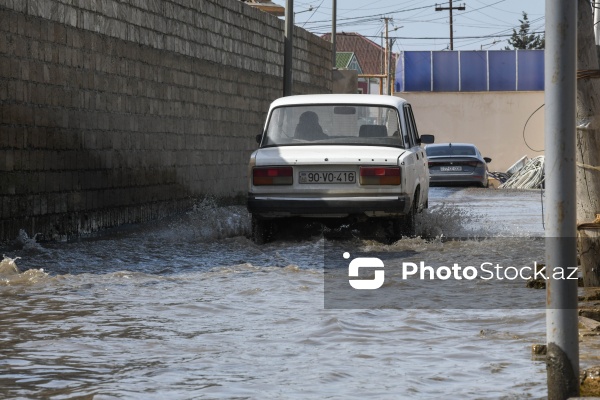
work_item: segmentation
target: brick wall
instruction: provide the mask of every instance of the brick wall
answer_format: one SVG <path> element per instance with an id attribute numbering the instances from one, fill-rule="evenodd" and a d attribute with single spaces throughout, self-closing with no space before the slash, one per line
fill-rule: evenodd
<path id="1" fill-rule="evenodd" d="M 154 219 L 188 209 L 197 199 L 206 195 L 229 198 L 245 194 L 248 155 L 256 146 L 254 136 L 260 132 L 269 103 L 283 93 L 283 21 L 235 0 L 0 0 L 0 241 L 15 238 L 20 228 L 31 234 L 40 233 L 44 239 L 68 237 L 108 227 Z M 296 27 L 294 59 L 295 94 L 331 92 L 330 44 Z"/>

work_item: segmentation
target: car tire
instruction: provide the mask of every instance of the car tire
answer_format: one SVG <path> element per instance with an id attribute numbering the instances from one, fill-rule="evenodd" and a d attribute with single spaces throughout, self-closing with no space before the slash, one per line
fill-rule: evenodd
<path id="1" fill-rule="evenodd" d="M 418 208 L 418 199 L 415 195 L 415 198 L 408 214 L 407 214 L 401 218 L 401 224 L 400 228 L 402 236 L 411 237 L 416 237 L 416 216 Z"/>
<path id="2" fill-rule="evenodd" d="M 386 244 L 392 244 L 401 239 L 402 237 L 402 231 L 401 227 L 402 223 L 402 217 L 396 217 L 389 219 L 386 227 L 385 225 L 385 240 Z"/>
<path id="3" fill-rule="evenodd" d="M 269 220 L 261 219 L 253 215 L 251 225 L 251 238 L 254 243 L 260 245 L 267 243 L 271 241 L 273 236 L 273 222 Z"/>
<path id="4" fill-rule="evenodd" d="M 401 236 L 407 237 L 411 237 L 411 238 L 416 236 L 416 214 L 418 213 L 419 201 L 419 196 L 418 191 L 415 194 L 412 204 L 409 211 L 405 216 L 401 217 L 400 232 Z"/>
<path id="5" fill-rule="evenodd" d="M 485 177 L 484 181 L 481 183 L 481 187 L 484 188 L 489 188 L 489 176 L 486 172 Z"/>
<path id="6" fill-rule="evenodd" d="M 403 237 L 416 237 L 416 215 L 418 211 L 418 194 L 414 194 L 416 195 L 408 213 L 404 216 L 391 219 L 385 240 L 390 244 L 399 240 Z"/>

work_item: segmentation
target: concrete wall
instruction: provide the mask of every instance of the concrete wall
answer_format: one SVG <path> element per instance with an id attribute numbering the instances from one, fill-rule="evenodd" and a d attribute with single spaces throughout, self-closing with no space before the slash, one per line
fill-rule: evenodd
<path id="1" fill-rule="evenodd" d="M 21 227 L 31 235 L 41 233 L 44 238 L 62 238 L 116 225 L 155 219 L 187 209 L 197 198 L 207 195 L 230 198 L 245 193 L 248 155 L 257 146 L 253 138 L 260 132 L 269 103 L 282 94 L 283 36 L 284 21 L 234 0 L 0 0 L 0 240 L 13 239 Z M 298 28 L 294 63 L 295 93 L 331 92 L 330 44 Z"/>
<path id="2" fill-rule="evenodd" d="M 347 94 L 354 94 L 358 93 L 358 72 L 355 70 L 337 70 L 337 69 L 333 71 L 332 80 L 333 78 L 333 88 L 332 93 Z"/>
<path id="3" fill-rule="evenodd" d="M 544 92 L 462 92 L 458 93 L 405 92 L 395 94 L 407 99 L 412 105 L 420 134 L 434 134 L 437 142 L 465 142 L 474 143 L 484 155 L 493 159 L 489 165 L 490 171 L 499 171 L 503 172 L 524 155 L 534 157 L 545 153 L 533 151 L 527 147 L 525 140 L 530 147 L 536 150 L 544 150 L 544 107 L 535 113 L 528 122 L 524 136 L 523 131 L 527 120 L 535 110 L 544 103 Z"/>

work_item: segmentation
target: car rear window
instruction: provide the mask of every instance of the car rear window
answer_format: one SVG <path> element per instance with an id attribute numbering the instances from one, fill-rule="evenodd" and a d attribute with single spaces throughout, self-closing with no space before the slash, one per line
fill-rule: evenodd
<path id="1" fill-rule="evenodd" d="M 404 147 L 404 143 L 400 125 L 398 111 L 394 108 L 385 106 L 363 105 L 331 104 L 329 105 L 302 105 L 278 107 L 271 112 L 266 131 L 266 136 L 263 140 L 262 146 L 304 145 L 311 144 L 331 144 L 380 145 Z"/>
<path id="2" fill-rule="evenodd" d="M 426 146 L 426 153 L 428 157 L 437 156 L 475 156 L 476 152 L 474 147 L 470 146 L 453 145 L 451 146 Z"/>

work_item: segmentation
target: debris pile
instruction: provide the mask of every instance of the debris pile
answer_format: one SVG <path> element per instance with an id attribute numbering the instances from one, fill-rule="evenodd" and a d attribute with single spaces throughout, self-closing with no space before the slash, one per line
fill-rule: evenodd
<path id="1" fill-rule="evenodd" d="M 488 175 L 489 177 L 494 179 L 500 183 L 501 184 L 505 183 L 510 177 L 510 174 L 503 172 L 499 172 L 495 171 L 493 172 L 489 172 Z"/>
<path id="2" fill-rule="evenodd" d="M 502 189 L 538 189 L 543 188 L 545 176 L 544 175 L 544 156 L 538 156 L 528 160 L 524 157 L 516 164 L 511 167 L 505 174 L 509 177 L 498 187 Z M 523 164 L 520 168 L 516 168 L 519 164 Z"/>

